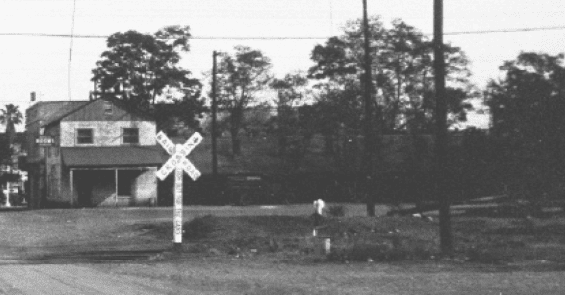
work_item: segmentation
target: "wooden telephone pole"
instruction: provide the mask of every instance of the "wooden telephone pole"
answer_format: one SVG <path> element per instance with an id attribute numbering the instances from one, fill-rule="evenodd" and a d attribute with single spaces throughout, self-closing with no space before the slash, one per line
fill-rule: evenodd
<path id="1" fill-rule="evenodd" d="M 435 126 L 436 130 L 435 143 L 435 179 L 436 193 L 439 203 L 439 223 L 441 251 L 444 256 L 448 256 L 452 254 L 453 250 L 450 215 L 450 201 L 448 193 L 446 189 L 447 185 L 446 180 L 447 173 L 446 168 L 446 156 L 448 143 L 447 132 L 447 107 L 445 91 L 445 65 L 443 35 L 443 0 L 434 0 L 434 60 L 436 103 L 435 110 Z"/>
<path id="2" fill-rule="evenodd" d="M 217 60 L 216 62 L 217 52 L 213 50 L 213 59 L 212 82 L 212 129 L 211 133 L 212 137 L 211 136 L 212 142 L 212 173 L 214 177 L 217 177 L 218 172 L 217 147 L 217 101 L 216 84 Z"/>
<path id="3" fill-rule="evenodd" d="M 375 216 L 375 201 L 371 194 L 370 188 L 373 181 L 372 179 L 373 169 L 373 152 L 375 148 L 373 129 L 372 95 L 373 91 L 371 72 L 372 74 L 372 65 L 369 36 L 369 27 L 367 13 L 367 0 L 363 0 L 363 24 L 364 46 L 364 73 L 362 77 L 362 81 L 364 86 L 364 106 L 365 110 L 364 135 L 365 139 L 364 142 L 363 171 L 366 193 L 366 198 L 367 216 Z"/>

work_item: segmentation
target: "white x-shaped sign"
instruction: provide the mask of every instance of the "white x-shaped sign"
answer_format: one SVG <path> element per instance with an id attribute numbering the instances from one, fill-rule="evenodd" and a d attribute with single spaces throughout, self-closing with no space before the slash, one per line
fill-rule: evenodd
<path id="1" fill-rule="evenodd" d="M 179 144 L 175 145 L 161 130 L 157 135 L 157 140 L 172 157 L 156 172 L 157 177 L 162 181 L 176 168 L 181 168 L 194 180 L 198 179 L 201 175 L 201 174 L 196 168 L 186 157 L 203 139 L 201 135 L 196 131 L 183 145 Z"/>

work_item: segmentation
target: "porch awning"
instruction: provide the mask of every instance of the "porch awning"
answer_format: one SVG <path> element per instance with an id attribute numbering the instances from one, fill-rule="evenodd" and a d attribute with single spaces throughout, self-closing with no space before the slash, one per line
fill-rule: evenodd
<path id="1" fill-rule="evenodd" d="M 129 167 L 136 166 L 150 167 L 155 166 L 161 166 L 164 162 L 162 150 L 157 146 L 118 146 L 114 147 L 65 147 L 61 148 L 61 153 L 63 164 L 67 167 L 114 167 L 125 166 Z"/>

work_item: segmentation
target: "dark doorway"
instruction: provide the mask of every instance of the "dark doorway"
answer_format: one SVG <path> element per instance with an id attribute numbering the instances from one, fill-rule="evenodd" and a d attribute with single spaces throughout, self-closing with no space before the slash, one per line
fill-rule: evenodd
<path id="1" fill-rule="evenodd" d="M 132 197 L 133 195 L 134 185 L 135 179 L 139 176 L 140 172 L 135 170 L 118 170 L 118 196 L 124 196 Z"/>
<path id="2" fill-rule="evenodd" d="M 93 179 L 91 174 L 87 171 L 77 171 L 75 181 L 75 185 L 77 192 L 78 203 L 78 207 L 93 207 L 92 199 L 93 193 Z"/>

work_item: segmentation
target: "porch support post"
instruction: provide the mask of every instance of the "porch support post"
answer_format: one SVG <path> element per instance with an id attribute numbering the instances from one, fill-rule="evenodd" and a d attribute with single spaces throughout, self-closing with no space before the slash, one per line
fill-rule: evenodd
<path id="1" fill-rule="evenodd" d="M 116 167 L 115 172 L 115 205 L 117 208 L 118 204 L 118 170 Z"/>
<path id="2" fill-rule="evenodd" d="M 71 207 L 74 207 L 74 173 L 73 169 L 70 169 L 70 203 Z"/>

